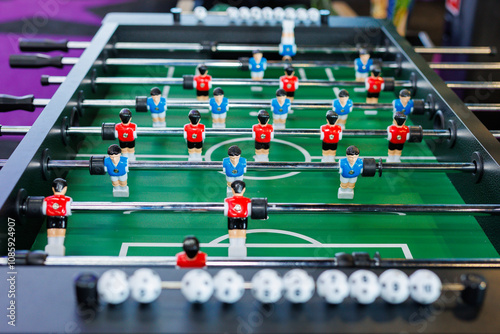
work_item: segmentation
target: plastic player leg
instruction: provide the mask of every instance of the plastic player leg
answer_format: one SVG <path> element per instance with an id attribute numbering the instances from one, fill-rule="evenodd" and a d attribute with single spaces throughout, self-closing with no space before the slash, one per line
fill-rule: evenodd
<path id="1" fill-rule="evenodd" d="M 136 161 L 135 153 L 128 153 L 128 160 L 131 161 Z"/>
<path id="2" fill-rule="evenodd" d="M 232 189 L 231 187 L 227 187 L 226 191 L 226 195 L 227 197 L 231 197 L 233 196 Z"/>
<path id="3" fill-rule="evenodd" d="M 49 244 L 45 246 L 45 252 L 50 256 L 64 256 L 65 254 L 65 246 L 60 244 L 50 243 Z"/>
<path id="4" fill-rule="evenodd" d="M 157 127 L 166 127 L 166 122 L 164 121 L 162 122 L 158 122 L 159 126 Z"/>
<path id="5" fill-rule="evenodd" d="M 263 91 L 263 87 L 259 86 L 252 86 L 251 89 L 252 92 L 261 92 Z"/>
<path id="6" fill-rule="evenodd" d="M 247 256 L 247 249 L 245 243 L 245 238 L 230 238 L 230 244 L 228 250 L 228 257 L 233 258 L 243 258 Z"/>
<path id="7" fill-rule="evenodd" d="M 123 186 L 119 186 L 117 187 L 113 187 L 113 196 L 116 197 L 129 197 L 129 188 L 128 186 L 122 187 Z"/>
<path id="8" fill-rule="evenodd" d="M 366 115 L 377 115 L 378 113 L 378 111 L 376 110 L 365 110 L 364 113 Z"/>
<path id="9" fill-rule="evenodd" d="M 338 194 L 338 198 L 341 199 L 353 199 L 354 197 L 354 190 L 352 189 L 344 188 L 340 188 L 339 186 Z"/>
<path id="10" fill-rule="evenodd" d="M 196 161 L 196 153 L 189 153 L 188 160 L 189 161 Z"/>

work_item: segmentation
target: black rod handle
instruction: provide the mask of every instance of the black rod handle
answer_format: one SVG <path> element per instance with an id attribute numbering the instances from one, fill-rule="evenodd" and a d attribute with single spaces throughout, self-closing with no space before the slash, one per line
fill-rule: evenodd
<path id="1" fill-rule="evenodd" d="M 62 40 L 40 39 L 33 39 L 19 38 L 19 47 L 21 51 L 44 51 L 42 52 L 51 51 L 68 51 L 68 40 Z"/>
<path id="2" fill-rule="evenodd" d="M 63 66 L 62 59 L 64 58 L 61 56 L 56 56 L 52 57 L 47 55 L 41 54 L 34 55 L 11 55 L 9 58 L 9 63 L 11 68 L 34 68 L 53 67 L 62 68 Z"/>
<path id="3" fill-rule="evenodd" d="M 8 95 L 4 94 L 0 94 L 0 112 L 4 112 L 16 110 L 23 110 L 32 112 L 35 110 L 34 101 L 34 95 L 16 96 Z"/>

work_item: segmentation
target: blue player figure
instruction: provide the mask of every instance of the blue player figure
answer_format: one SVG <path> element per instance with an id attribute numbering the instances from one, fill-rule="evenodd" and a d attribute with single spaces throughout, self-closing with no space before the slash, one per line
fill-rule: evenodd
<path id="1" fill-rule="evenodd" d="M 150 112 L 152 117 L 153 127 L 166 127 L 166 121 L 165 123 L 167 105 L 166 107 L 166 101 L 165 97 L 162 97 L 162 91 L 157 87 L 155 87 L 150 90 L 151 97 L 148 97 L 147 102 L 147 107 Z"/>
<path id="2" fill-rule="evenodd" d="M 349 98 L 349 94 L 347 90 L 343 89 L 338 93 L 338 98 L 333 101 L 332 108 L 334 112 L 338 114 L 338 120 L 336 124 L 340 126 L 344 131 L 346 122 L 348 115 L 353 109 L 353 101 Z"/>
<path id="3" fill-rule="evenodd" d="M 249 67 L 251 74 L 252 81 L 253 80 L 262 80 L 264 77 L 264 73 L 267 68 L 267 59 L 263 57 L 263 53 L 259 50 L 257 49 L 253 51 L 253 55 L 254 56 L 249 59 Z"/>
<path id="4" fill-rule="evenodd" d="M 346 150 L 346 158 L 341 159 L 339 162 L 340 186 L 338 193 L 338 199 L 353 199 L 354 195 L 354 190 L 355 184 L 359 175 L 363 172 L 363 160 L 359 156 L 360 150 L 355 146 L 349 146 Z"/>
<path id="5" fill-rule="evenodd" d="M 228 104 L 228 99 L 224 96 L 224 92 L 219 86 L 213 90 L 213 97 L 209 101 L 209 108 L 212 114 L 212 128 L 225 128 L 226 126 L 225 122 L 227 113 L 229 109 Z"/>
<path id="6" fill-rule="evenodd" d="M 276 92 L 276 98 L 272 99 L 271 103 L 271 107 L 273 114 L 273 123 L 274 129 L 285 129 L 285 125 L 288 113 L 291 107 L 291 102 L 289 98 L 287 98 L 285 90 L 280 88 Z"/>
<path id="7" fill-rule="evenodd" d="M 291 61 L 293 56 L 297 53 L 297 47 L 295 43 L 294 31 L 295 23 L 293 20 L 283 20 L 282 25 L 282 31 L 281 42 L 279 45 L 279 53 L 282 57 L 282 61 Z"/>
<path id="8" fill-rule="evenodd" d="M 237 146 L 233 144 L 228 150 L 228 157 L 223 159 L 223 171 L 226 176 L 227 186 L 227 195 L 228 197 L 232 196 L 232 192 L 231 183 L 235 181 L 243 181 L 244 175 L 247 169 L 247 162 L 246 158 L 241 157 L 242 150 Z"/>
<path id="9" fill-rule="evenodd" d="M 121 149 L 118 145 L 114 144 L 110 145 L 107 152 L 109 157 L 104 158 L 104 169 L 108 174 L 110 176 L 113 187 L 113 197 L 129 197 L 129 188 L 127 185 L 127 177 L 129 169 L 128 166 L 128 158 L 122 156 Z"/>
<path id="10" fill-rule="evenodd" d="M 407 116 L 411 114 L 413 112 L 414 104 L 413 100 L 411 100 L 411 95 L 410 91 L 406 89 L 402 89 L 399 94 L 399 99 L 397 99 L 393 100 L 393 113 L 395 116 L 398 112 L 402 113 Z"/>
<path id="11" fill-rule="evenodd" d="M 356 58 L 354 62 L 355 76 L 356 74 L 356 81 L 360 82 L 364 82 L 368 77 L 370 73 L 371 68 L 373 64 L 373 60 L 371 58 L 370 60 L 370 55 L 367 51 L 366 49 L 360 49 L 359 52 L 359 58 Z"/>

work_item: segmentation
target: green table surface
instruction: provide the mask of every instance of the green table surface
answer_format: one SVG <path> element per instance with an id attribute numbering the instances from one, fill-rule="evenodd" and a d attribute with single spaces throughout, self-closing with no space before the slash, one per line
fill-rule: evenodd
<path id="1" fill-rule="evenodd" d="M 378 251 L 383 258 L 482 258 L 499 256 L 473 216 L 460 215 L 334 214 L 272 214 L 267 221 L 249 221 L 247 240 L 248 256 L 319 257 L 330 257 L 339 252 L 367 251 L 372 255 Z M 116 213 L 74 213 L 69 220 L 65 245 L 67 255 L 171 256 L 182 250 L 180 245 L 186 235 L 196 235 L 209 256 L 227 256 L 227 219 L 220 213 L 166 213 L 150 212 Z M 395 172 L 385 171 L 382 177 L 358 178 L 354 200 L 338 200 L 339 177 L 337 172 L 248 172 L 245 176 L 248 197 L 267 197 L 269 202 L 383 204 L 460 204 L 464 203 L 444 172 Z M 215 171 L 130 171 L 128 179 L 130 198 L 113 198 L 111 183 L 108 176 L 90 176 L 87 170 L 71 170 L 68 175 L 68 195 L 76 201 L 140 201 L 223 202 L 226 193 L 225 176 Z M 319 138 L 278 137 L 271 145 L 269 161 L 321 161 L 321 142 Z M 139 137 L 136 142 L 137 160 L 187 160 L 187 148 L 183 138 L 179 137 Z M 228 147 L 237 143 L 248 161 L 253 161 L 254 151 L 252 139 L 243 137 L 206 137 L 202 154 L 210 150 L 210 161 L 220 161 L 227 156 Z M 383 138 L 346 138 L 339 143 L 337 155 L 343 157 L 348 145 L 355 145 L 361 150 L 361 157 L 387 157 L 387 140 Z M 380 110 L 377 115 L 367 115 L 361 110 L 355 110 L 349 116 L 346 129 L 385 129 L 392 121 L 392 112 Z M 164 67 L 129 67 L 120 67 L 118 76 L 168 76 L 179 77 L 185 74 L 194 74 L 194 67 L 180 67 L 170 70 Z M 325 110 L 297 110 L 287 119 L 287 128 L 318 128 L 325 123 Z M 276 87 L 264 87 L 262 93 L 251 93 L 250 87 L 224 86 L 225 96 L 229 99 L 273 99 Z M 436 160 L 426 143 L 407 143 L 403 152 L 403 162 L 432 162 Z M 242 109 L 229 109 L 226 127 L 248 128 L 257 123 L 257 118 L 249 114 L 258 110 Z M 116 85 L 111 88 L 106 98 L 122 99 L 148 95 L 152 86 Z M 114 141 L 102 141 L 99 136 L 88 136 L 79 152 L 79 159 L 88 159 L 88 155 L 105 155 L 108 147 Z M 296 99 L 334 99 L 334 89 L 326 87 L 301 87 L 296 93 Z M 170 108 L 167 112 L 167 127 L 181 127 L 188 122 L 188 109 Z M 99 126 L 104 122 L 119 122 L 119 108 L 102 108 L 92 125 Z M 213 68 L 208 71 L 215 78 L 248 78 L 250 73 L 232 69 Z M 195 98 L 195 90 L 184 90 L 180 85 L 168 88 L 160 87 L 171 98 Z M 298 78 L 328 79 L 325 68 L 297 70 Z M 152 126 L 150 113 L 136 113 L 133 109 L 133 120 L 139 127 Z M 335 80 L 353 80 L 353 70 L 332 68 Z M 43 249 L 47 241 L 46 227 L 42 227 L 32 249 Z M 379 103 L 391 103 L 395 96 L 394 92 L 382 92 Z M 365 93 L 358 93 L 350 88 L 351 98 L 354 102 L 365 102 Z M 283 72 L 279 69 L 268 69 L 265 78 L 278 78 Z M 211 128 L 211 116 L 203 112 L 201 122 Z"/>

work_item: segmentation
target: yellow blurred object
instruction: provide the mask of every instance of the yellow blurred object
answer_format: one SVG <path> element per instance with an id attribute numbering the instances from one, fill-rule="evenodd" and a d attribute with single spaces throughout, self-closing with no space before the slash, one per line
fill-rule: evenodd
<path id="1" fill-rule="evenodd" d="M 371 14 L 374 18 L 381 19 L 391 19 L 397 30 L 400 35 L 404 36 L 406 32 L 407 21 L 409 13 L 413 5 L 414 0 L 371 0 Z"/>

